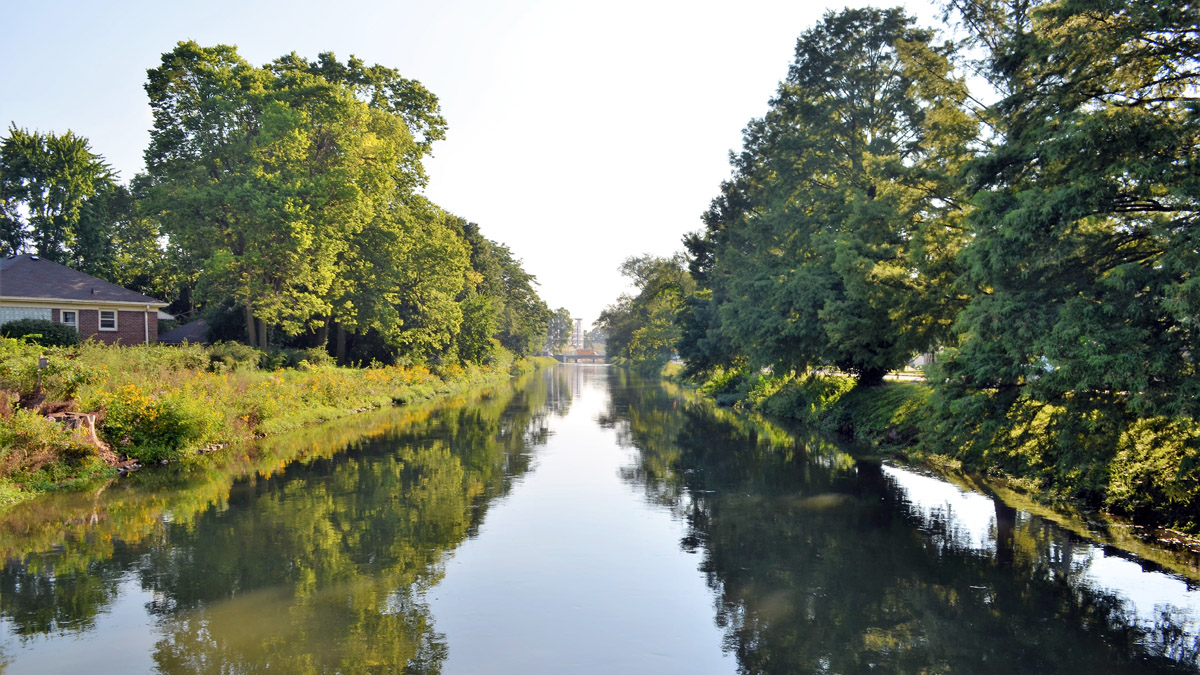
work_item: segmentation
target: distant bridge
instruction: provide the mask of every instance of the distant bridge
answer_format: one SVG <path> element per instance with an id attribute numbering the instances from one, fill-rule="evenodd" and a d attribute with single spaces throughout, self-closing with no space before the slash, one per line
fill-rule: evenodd
<path id="1" fill-rule="evenodd" d="M 607 361 L 605 354 L 597 354 L 590 350 L 581 350 L 574 353 L 554 354 L 553 357 L 562 363 L 573 362 L 577 363 L 580 362 L 603 363 Z"/>

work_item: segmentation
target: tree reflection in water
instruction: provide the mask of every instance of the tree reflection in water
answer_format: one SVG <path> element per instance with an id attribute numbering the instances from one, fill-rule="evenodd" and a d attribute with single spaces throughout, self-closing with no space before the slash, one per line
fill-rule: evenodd
<path id="1" fill-rule="evenodd" d="M 153 665 L 163 672 L 287 672 L 440 671 L 449 649 L 424 599 L 443 574 L 447 555 L 476 532 L 487 508 L 530 470 L 532 453 L 571 404 L 571 392 L 605 371 L 564 368 L 536 375 L 516 388 L 500 387 L 476 400 L 422 409 L 403 408 L 310 430 L 247 451 L 137 476 L 94 492 L 61 495 L 12 508 L 0 521 L 0 650 L 42 641 L 51 653 L 57 637 L 93 633 L 119 643 L 123 628 L 100 616 L 121 604 L 121 594 L 141 586 L 151 618 Z M 672 510 L 689 526 L 680 546 L 699 553 L 727 648 L 743 673 L 872 672 L 950 673 L 1195 672 L 1197 664 L 1197 615 L 1170 602 L 1146 612 L 1095 581 L 1105 552 L 1040 518 L 986 501 L 982 532 L 963 511 L 939 506 L 912 475 L 868 459 L 856 459 L 816 437 L 798 435 L 691 400 L 679 390 L 610 371 L 611 400 L 598 422 L 638 453 L 622 475 L 652 503 Z M 636 597 L 621 600 L 636 612 Z"/>
<path id="2" fill-rule="evenodd" d="M 648 499 L 676 510 L 691 526 L 681 546 L 704 551 L 702 569 L 717 598 L 716 617 L 743 673 L 880 672 L 935 673 L 1092 673 L 1195 672 L 1198 660 L 1197 617 L 1176 607 L 1156 607 L 1153 622 L 1139 621 L 1125 599 L 1088 583 L 1087 562 L 1099 549 L 1038 517 L 1023 517 L 998 502 L 986 547 L 972 545 L 972 536 L 948 512 L 916 509 L 905 490 L 872 459 L 856 460 L 816 436 L 794 437 L 771 425 L 723 411 L 658 384 L 613 371 L 611 409 L 602 422 L 639 451 L 635 464 L 626 468 L 625 478 L 645 491 Z"/>
<path id="3" fill-rule="evenodd" d="M 405 666 L 407 672 L 438 673 L 447 650 L 422 595 L 441 578 L 445 555 L 472 534 L 492 499 L 504 494 L 529 467 L 532 448 L 547 438 L 546 411 L 567 409 L 571 394 L 561 371 L 539 372 L 515 387 L 501 386 L 473 401 L 418 410 L 402 408 L 291 435 L 219 464 L 216 458 L 148 475 L 93 495 L 65 495 L 8 512 L 0 544 L 7 561 L 0 574 L 0 625 L 23 637 L 90 629 L 93 618 L 113 605 L 120 579 L 134 573 L 151 599 L 148 609 L 158 620 L 154 661 L 161 672 L 361 672 Z"/>

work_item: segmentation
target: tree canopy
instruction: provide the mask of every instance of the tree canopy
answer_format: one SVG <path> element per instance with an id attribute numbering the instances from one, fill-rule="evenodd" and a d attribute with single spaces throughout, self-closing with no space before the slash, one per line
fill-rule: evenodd
<path id="1" fill-rule="evenodd" d="M 87 140 L 69 131 L 63 134 L 31 132 L 13 125 L 0 143 L 0 254 L 11 255 L 26 252 L 35 252 L 49 260 L 78 267 L 103 254 L 103 221 L 87 217 L 89 203 L 98 196 L 116 190 L 115 176 L 102 157 L 92 152 Z"/>
<path id="2" fill-rule="evenodd" d="M 706 230 L 685 240 L 691 255 L 690 268 L 712 294 L 689 302 L 687 355 L 718 362 L 713 346 L 744 355 L 753 364 L 788 370 L 831 364 L 871 382 L 945 338 L 957 303 L 945 277 L 963 238 L 955 234 L 958 196 L 948 174 L 958 167 L 975 130 L 961 106 L 966 88 L 950 75 L 949 46 L 934 44 L 932 32 L 915 28 L 900 10 L 861 9 L 832 14 L 798 39 L 795 59 L 767 114 L 746 127 L 743 151 L 734 158 L 734 175 L 704 218 Z"/>
<path id="3" fill-rule="evenodd" d="M 1200 8 L 1145 0 L 949 0 L 946 14 L 960 21 L 967 48 L 941 42 L 898 10 L 852 9 L 830 14 L 798 39 L 795 59 L 765 115 L 748 124 L 729 179 L 702 218 L 704 230 L 685 236 L 688 273 L 697 286 L 674 304 L 675 345 L 693 375 L 730 367 L 786 377 L 819 368 L 840 370 L 869 385 L 921 352 L 936 352 L 923 441 L 932 452 L 951 452 L 972 468 L 1000 469 L 1032 480 L 1041 487 L 1130 514 L 1146 508 L 1179 524 L 1195 523 L 1200 377 L 1197 368 L 1200 305 L 1197 149 L 1200 145 Z M 633 358 L 634 335 L 656 326 L 646 294 L 622 297 L 605 315 L 610 340 Z M 990 95 L 972 97 L 966 86 L 968 71 L 986 79 Z"/>
<path id="4" fill-rule="evenodd" d="M 167 299 L 176 313 L 208 317 L 216 337 L 243 339 L 253 346 L 327 346 L 342 362 L 407 359 L 424 362 L 487 362 L 506 350 L 524 357 L 542 347 L 550 312 L 535 291 L 536 281 L 504 245 L 483 238 L 477 225 L 451 215 L 422 195 L 427 181 L 423 160 L 447 131 L 436 95 L 389 67 L 323 53 L 311 62 L 292 52 L 260 67 L 249 63 L 230 45 L 205 46 L 186 40 L 167 53 L 148 73 L 146 88 L 154 120 L 144 173 L 123 186 L 81 136 L 32 133 L 13 126 L 0 144 L 0 250 L 9 254 L 30 250 L 86 272 Z"/>

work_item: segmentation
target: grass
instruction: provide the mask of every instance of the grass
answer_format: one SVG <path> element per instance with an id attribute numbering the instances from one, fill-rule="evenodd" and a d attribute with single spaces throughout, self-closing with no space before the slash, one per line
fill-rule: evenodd
<path id="1" fill-rule="evenodd" d="M 42 414 L 58 410 L 97 414 L 96 434 L 115 454 L 144 464 L 181 459 L 209 446 L 280 433 L 375 408 L 419 402 L 511 377 L 512 372 L 523 372 L 547 365 L 541 360 L 500 359 L 486 367 L 450 365 L 433 368 L 418 365 L 338 368 L 319 352 L 267 354 L 239 345 L 169 347 L 156 345 L 117 347 L 92 343 L 71 347 L 43 348 L 15 339 L 0 338 L 0 508 L 37 493 L 114 472 L 85 431 L 69 429 Z M 40 399 L 38 357 L 45 356 L 48 366 L 41 370 Z"/>

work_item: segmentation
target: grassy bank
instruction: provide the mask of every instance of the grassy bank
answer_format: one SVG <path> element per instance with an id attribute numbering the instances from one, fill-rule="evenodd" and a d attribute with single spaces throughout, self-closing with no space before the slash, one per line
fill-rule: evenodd
<path id="1" fill-rule="evenodd" d="M 877 452 L 960 475 L 984 477 L 989 483 L 1042 504 L 1099 511 L 1150 527 L 1166 527 L 1193 535 L 1200 534 L 1200 465 L 1193 444 L 1198 426 L 1153 419 L 1140 420 L 1121 434 L 1104 434 L 1099 422 L 1092 423 L 1094 434 L 1065 434 L 1052 406 L 1030 401 L 1021 404 L 1038 408 L 1040 414 L 1027 416 L 1029 421 L 990 445 L 947 443 L 930 411 L 933 390 L 922 382 L 889 382 L 877 387 L 855 387 L 853 379 L 836 375 L 773 376 L 719 371 L 700 384 L 700 391 L 722 405 L 757 411 L 777 419 L 795 421 L 870 447 Z"/>
<path id="2" fill-rule="evenodd" d="M 424 400 L 510 377 L 512 372 L 536 368 L 539 362 L 500 359 L 486 367 L 447 366 L 433 369 L 418 365 L 339 369 L 320 351 L 266 353 L 237 345 L 171 347 L 157 346 L 112 347 L 94 344 L 60 348 L 43 348 L 23 341 L 0 338 L 0 507 L 31 495 L 115 472 L 114 464 L 132 461 L 142 464 L 183 459 L 220 445 L 273 434 L 375 408 Z M 70 428 L 72 413 L 95 413 L 95 438 L 86 424 Z M 39 390 L 38 356 L 46 357 Z"/>

